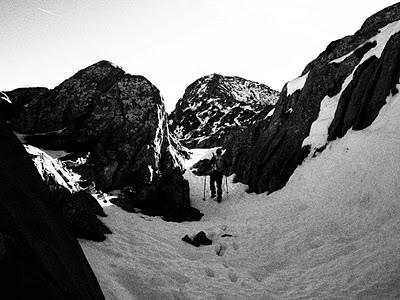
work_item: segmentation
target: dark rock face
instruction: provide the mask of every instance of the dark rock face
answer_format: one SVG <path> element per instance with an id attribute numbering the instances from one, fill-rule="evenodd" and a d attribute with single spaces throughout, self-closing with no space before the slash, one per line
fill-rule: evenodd
<path id="1" fill-rule="evenodd" d="M 171 130 L 177 135 L 182 143 L 188 147 L 212 147 L 224 145 L 246 128 L 252 124 L 260 117 L 259 113 L 263 111 L 267 113 L 271 110 L 278 99 L 279 93 L 265 85 L 238 77 L 229 77 L 216 74 L 212 74 L 198 79 L 187 88 L 183 96 L 178 102 L 175 109 L 169 117 Z"/>
<path id="2" fill-rule="evenodd" d="M 379 29 L 390 23 L 399 20 L 399 12 L 400 8 L 398 4 L 395 4 L 384 9 L 368 18 L 357 32 L 353 35 L 344 37 L 344 38 L 331 42 L 323 52 L 313 61 L 308 64 L 302 74 L 306 74 L 311 68 L 318 66 L 323 66 L 331 61 L 340 57 L 355 49 L 377 34 Z"/>
<path id="3" fill-rule="evenodd" d="M 38 173 L 22 145 L 9 129 L 4 118 L 0 116 L 0 182 L 0 277 L 2 288 L 1 293 L 8 299 L 104 299 L 101 289 L 77 241 L 65 226 L 58 208 L 52 198 L 51 193 Z"/>
<path id="4" fill-rule="evenodd" d="M 102 208 L 94 197 L 85 191 L 80 191 L 73 194 L 66 189 L 62 188 L 52 191 L 52 198 L 62 212 L 62 216 L 67 226 L 76 237 L 100 242 L 106 240 L 106 234 L 112 234 L 111 230 L 101 221 L 96 217 L 98 216 L 107 217 Z"/>
<path id="5" fill-rule="evenodd" d="M 38 87 L 34 88 L 20 88 L 16 89 L 11 92 L 7 92 L 6 95 L 12 99 L 13 106 L 8 106 L 9 110 L 8 111 L 2 110 L 3 113 L 7 119 L 10 119 L 17 116 L 20 111 L 31 102 L 46 96 L 49 92 L 49 89 L 42 87 Z M 22 128 L 25 124 L 19 124 Z"/>
<path id="6" fill-rule="evenodd" d="M 323 53 L 306 67 L 302 74 L 306 82 L 297 89 L 289 88 L 290 83 L 284 86 L 272 117 L 267 120 L 261 120 L 227 145 L 226 159 L 230 162 L 232 173 L 236 173 L 236 180 L 249 184 L 249 191 L 260 192 L 272 192 L 283 187 L 298 165 L 312 152 L 323 150 L 324 146 L 319 149 L 311 149 L 311 146 L 303 145 L 303 141 L 308 137 L 312 123 L 318 118 L 321 102 L 326 96 L 333 97 L 341 92 L 336 112 L 328 131 L 328 141 L 344 135 L 349 128 L 359 130 L 369 126 L 376 117 L 386 98 L 391 93 L 397 93 L 396 84 L 398 83 L 400 63 L 399 56 L 399 34 L 394 34 L 384 47 L 383 53 L 379 58 L 373 56 L 359 64 L 363 58 L 369 51 L 373 51 L 378 44 L 374 41 L 367 42 L 376 35 L 380 29 L 390 23 L 400 19 L 400 4 L 396 4 L 370 17 L 356 34 L 331 43 Z M 354 71 L 353 78 L 347 86 L 343 86 L 345 81 Z M 350 54 L 337 62 L 333 61 L 349 53 Z"/>
<path id="7" fill-rule="evenodd" d="M 112 233 L 96 216 L 106 217 L 106 215 L 96 199 L 89 193 L 84 191 L 77 180 L 78 175 L 73 173 L 60 162 L 54 159 L 39 149 L 29 145 L 25 145 L 26 150 L 43 180 L 52 192 L 52 198 L 62 213 L 64 220 L 73 233 L 78 237 L 98 241 L 102 241 L 106 239 L 105 234 Z"/>
<path id="8" fill-rule="evenodd" d="M 126 73 L 121 69 L 104 60 L 80 71 L 72 77 L 66 80 L 54 89 L 31 100 L 28 104 L 21 107 L 13 121 L 14 128 L 20 132 L 37 134 L 25 139 L 28 143 L 47 149 L 61 149 L 73 152 L 90 153 L 74 169 L 86 179 L 95 182 L 97 187 L 105 191 L 132 186 L 138 191 L 139 202 L 155 205 L 161 203 L 165 208 L 190 207 L 187 183 L 182 177 L 183 170 L 180 164 L 179 150 L 168 129 L 164 104 L 158 89 L 142 76 L 134 76 Z M 8 94 L 12 102 L 14 90 Z M 158 197 L 162 188 L 163 200 Z"/>
<path id="9" fill-rule="evenodd" d="M 354 78 L 342 94 L 335 115 L 335 117 L 329 129 L 329 140 L 333 140 L 344 135 L 349 129 L 360 130 L 365 128 L 371 124 L 377 116 L 381 107 L 386 103 L 386 99 L 388 95 L 397 93 L 396 85 L 400 76 L 400 33 L 392 36 L 387 43 L 380 59 L 378 59 L 374 56 L 369 59 L 356 70 Z"/>

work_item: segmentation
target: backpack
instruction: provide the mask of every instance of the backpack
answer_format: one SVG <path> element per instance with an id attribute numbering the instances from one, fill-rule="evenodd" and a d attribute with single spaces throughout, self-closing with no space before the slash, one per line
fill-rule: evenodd
<path id="1" fill-rule="evenodd" d="M 212 170 L 214 171 L 217 171 L 222 173 L 224 170 L 224 163 L 223 159 L 221 155 L 217 155 L 216 157 L 215 155 L 215 164 L 214 162 L 213 166 Z"/>

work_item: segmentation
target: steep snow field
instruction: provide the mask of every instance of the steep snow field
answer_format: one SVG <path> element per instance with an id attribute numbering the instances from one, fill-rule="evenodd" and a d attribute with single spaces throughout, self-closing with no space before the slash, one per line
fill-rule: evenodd
<path id="1" fill-rule="evenodd" d="M 182 223 L 169 223 L 155 217 L 127 213 L 114 206 L 104 208 L 109 216 L 103 220 L 113 232 L 104 243 L 80 241 L 86 255 L 102 287 L 107 299 L 400 299 L 400 95 L 388 98 L 378 117 L 371 126 L 362 131 L 350 131 L 344 138 L 330 143 L 325 151 L 315 158 L 306 160 L 295 172 L 282 190 L 269 195 L 246 194 L 246 186 L 232 183 L 228 178 L 229 194 L 224 193 L 223 203 L 219 204 L 209 199 L 203 201 L 203 179 L 187 171 L 185 176 L 190 182 L 192 204 L 206 214 L 200 222 Z M 194 234 L 204 230 L 214 244 L 197 248 L 181 241 L 185 234 Z M 200 158 L 210 156 L 212 149 L 194 149 L 195 158 L 187 162 L 188 167 Z"/>

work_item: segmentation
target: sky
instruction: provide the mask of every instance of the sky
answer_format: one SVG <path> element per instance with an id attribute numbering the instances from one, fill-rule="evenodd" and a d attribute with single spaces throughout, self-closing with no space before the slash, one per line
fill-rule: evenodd
<path id="1" fill-rule="evenodd" d="M 127 72 L 134 75 L 143 75 L 161 91 L 168 111 L 172 110 L 187 86 L 200 77 L 213 73 L 241 77 L 263 83 L 280 92 L 285 82 L 300 75 L 305 66 L 327 47 L 331 41 L 353 33 L 360 28 L 365 19 L 376 12 L 398 1 L 384 0 L 335 0 L 281 0 L 277 1 L 261 0 L 107 0 L 0 0 L 0 90 L 5 91 L 21 87 L 43 86 L 53 88 L 82 69 L 101 60 L 108 60 L 120 66 Z"/>

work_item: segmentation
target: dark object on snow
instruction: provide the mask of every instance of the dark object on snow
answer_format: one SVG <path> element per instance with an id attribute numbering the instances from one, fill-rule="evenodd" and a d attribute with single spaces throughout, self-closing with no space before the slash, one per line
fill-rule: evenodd
<path id="1" fill-rule="evenodd" d="M 202 231 L 201 231 L 195 235 L 193 239 L 193 240 L 187 235 L 185 235 L 182 239 L 182 241 L 184 241 L 194 246 L 198 247 L 201 245 L 211 245 L 212 243 L 212 241 L 211 240 L 207 238 L 206 234 Z"/>
<path id="2" fill-rule="evenodd" d="M 212 241 L 211 240 L 207 238 L 206 234 L 202 231 L 201 231 L 193 238 L 193 242 L 197 244 L 197 243 L 201 245 L 211 245 L 212 243 Z"/>
<path id="3" fill-rule="evenodd" d="M 115 205 L 119 206 L 121 208 L 127 212 L 131 213 L 135 213 L 137 212 L 134 205 L 132 203 L 128 198 L 124 196 L 125 197 L 119 197 L 110 199 L 109 201 Z"/>
<path id="4" fill-rule="evenodd" d="M 177 222 L 194 221 L 198 221 L 202 218 L 204 214 L 199 211 L 198 209 L 191 207 L 187 208 L 183 208 L 174 210 L 167 214 L 162 219 L 166 221 Z"/>
<path id="5" fill-rule="evenodd" d="M 192 239 L 187 235 L 185 235 L 182 239 L 182 241 L 186 242 L 194 246 L 199 247 L 199 244 L 197 244 L 193 243 Z"/>
<path id="6" fill-rule="evenodd" d="M 91 213 L 102 217 L 106 217 L 107 216 L 104 211 L 103 209 L 96 199 L 89 193 L 86 191 L 82 190 L 78 192 L 73 194 L 73 200 L 76 204 L 76 206 L 78 206 L 82 208 L 82 209 Z"/>
<path id="7" fill-rule="evenodd" d="M 232 237 L 232 235 L 230 234 L 225 234 L 221 235 L 221 237 Z"/>
<path id="8" fill-rule="evenodd" d="M 65 225 L 59 208 L 53 200 L 49 189 L 43 181 L 25 150 L 17 138 L 9 129 L 0 111 L 0 256 L 0 271 L 1 293 L 6 299 L 104 299 L 101 289 L 86 259 L 80 246 Z"/>

